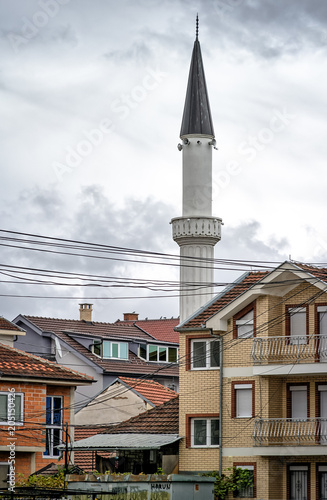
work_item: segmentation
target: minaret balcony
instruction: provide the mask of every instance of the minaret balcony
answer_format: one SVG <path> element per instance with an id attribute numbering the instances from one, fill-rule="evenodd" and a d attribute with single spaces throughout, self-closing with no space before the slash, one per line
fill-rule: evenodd
<path id="1" fill-rule="evenodd" d="M 179 245 L 185 238 L 185 243 L 186 245 L 191 237 L 194 243 L 197 238 L 204 243 L 215 245 L 221 238 L 221 231 L 222 219 L 215 217 L 178 217 L 171 220 L 172 226 L 173 238 Z"/>

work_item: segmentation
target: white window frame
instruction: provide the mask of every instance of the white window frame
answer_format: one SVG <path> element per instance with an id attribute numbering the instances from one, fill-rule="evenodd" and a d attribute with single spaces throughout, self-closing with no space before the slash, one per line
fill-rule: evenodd
<path id="1" fill-rule="evenodd" d="M 211 418 L 203 417 L 194 417 L 192 418 L 191 419 L 191 447 L 194 448 L 219 448 L 219 444 L 211 444 L 211 438 L 212 440 L 211 431 L 211 422 L 214 421 L 218 421 L 218 428 L 219 426 L 219 417 L 209 417 Z M 206 421 L 206 444 L 195 445 L 194 441 L 194 436 L 195 434 L 194 429 L 194 425 L 195 421 Z"/>
<path id="2" fill-rule="evenodd" d="M 190 348 L 191 354 L 191 370 L 215 370 L 220 369 L 220 358 L 218 366 L 211 366 L 211 345 L 213 342 L 217 343 L 217 344 L 220 349 L 220 342 L 218 339 L 214 338 L 201 338 L 191 339 L 191 345 L 190 343 L 191 349 Z M 198 342 L 201 342 L 206 344 L 205 349 L 206 349 L 205 360 L 205 366 L 201 366 L 201 367 L 194 366 L 194 361 L 193 357 L 194 351 L 194 344 Z"/>
<path id="3" fill-rule="evenodd" d="M 57 458 L 60 454 L 59 449 L 54 455 L 54 440 L 53 436 L 54 434 L 54 430 L 59 430 L 59 437 L 60 445 L 62 442 L 62 434 L 63 412 L 63 396 L 51 395 L 47 395 L 46 398 L 51 398 L 51 423 L 49 424 L 46 423 L 45 430 L 46 428 L 46 435 L 50 434 L 49 443 L 49 454 L 43 453 L 43 458 Z M 61 420 L 60 424 L 53 424 L 53 418 L 54 412 L 53 410 L 54 406 L 53 401 L 54 403 L 54 398 L 58 398 L 61 400 L 60 407 L 60 420 Z"/>
<path id="4" fill-rule="evenodd" d="M 16 420 L 15 418 L 11 420 L 7 418 L 7 420 L 8 421 L 0 421 L 0 425 L 12 426 L 16 426 L 18 425 L 20 426 L 24 424 L 24 393 L 19 392 L 1 391 L 0 390 L 0 395 L 4 395 L 7 396 L 7 417 L 8 417 L 8 395 L 12 395 L 15 399 L 19 397 L 21 401 L 21 410 L 20 421 Z"/>
<path id="5" fill-rule="evenodd" d="M 242 339 L 254 338 L 254 309 L 252 309 L 246 313 L 240 318 L 236 320 L 237 336 L 237 338 Z M 245 326 L 249 327 L 249 331 L 246 332 L 248 333 L 242 333 L 244 334 L 239 333 L 239 327 L 243 327 Z M 245 319 L 244 318 L 250 315 L 251 313 L 251 315 L 250 319 L 249 317 Z"/>
<path id="6" fill-rule="evenodd" d="M 179 355 L 178 347 L 174 346 L 170 346 L 157 344 L 141 344 L 146 346 L 146 358 L 142 357 L 140 353 L 141 347 L 140 345 L 139 350 L 139 357 L 151 363 L 153 362 L 156 363 L 177 363 L 178 361 L 178 353 Z M 149 348 L 152 347 L 156 347 L 157 349 L 157 353 L 156 360 L 149 359 Z M 175 349 L 176 351 L 176 361 L 169 361 L 169 349 Z M 165 349 L 166 353 L 166 360 L 160 360 L 159 357 L 159 349 Z"/>
<path id="7" fill-rule="evenodd" d="M 106 340 L 100 341 L 102 340 L 96 340 L 92 346 L 92 351 L 94 355 L 101 358 L 102 359 L 111 359 L 128 360 L 129 347 L 128 342 L 112 341 Z M 126 345 L 127 353 L 127 357 L 121 357 L 121 347 L 122 345 Z M 104 356 L 104 343 L 109 343 L 109 356 Z M 118 357 L 112 355 L 113 349 L 113 344 L 118 345 Z M 96 353 L 95 354 L 94 348 L 96 345 L 100 345 L 100 355 Z"/>
<path id="8" fill-rule="evenodd" d="M 236 384 L 234 385 L 235 397 L 235 417 L 238 418 L 252 418 L 253 416 L 253 385 L 251 384 Z M 250 399 L 250 414 L 245 414 L 244 411 L 241 415 L 240 412 L 240 407 L 238 398 L 240 393 L 240 391 L 246 391 L 247 391 L 248 399 Z M 244 397 L 245 392 L 243 394 Z M 249 397 L 251 394 L 251 398 Z"/>

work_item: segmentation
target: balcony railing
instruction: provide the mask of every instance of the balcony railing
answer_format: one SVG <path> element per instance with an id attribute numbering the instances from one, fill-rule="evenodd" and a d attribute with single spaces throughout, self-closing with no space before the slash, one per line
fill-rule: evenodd
<path id="1" fill-rule="evenodd" d="M 290 336 L 257 337 L 253 339 L 252 356 L 254 364 L 262 364 L 290 362 L 304 363 L 327 362 L 327 335 L 311 335 L 297 336 L 294 335 Z"/>
<path id="2" fill-rule="evenodd" d="M 254 435 L 253 435 L 255 446 L 288 445 L 288 446 L 297 445 L 307 446 L 318 445 L 327 445 L 327 418 L 314 418 L 302 419 L 282 418 L 255 419 L 254 428 Z"/>

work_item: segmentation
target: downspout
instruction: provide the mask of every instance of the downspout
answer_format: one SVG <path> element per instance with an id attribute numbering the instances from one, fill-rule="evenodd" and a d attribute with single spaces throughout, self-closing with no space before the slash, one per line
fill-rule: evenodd
<path id="1" fill-rule="evenodd" d="M 219 476 L 222 477 L 222 426 L 223 420 L 222 416 L 223 410 L 223 340 L 222 336 L 214 335 L 211 328 L 211 335 L 215 338 L 219 339 L 219 358 L 220 371 L 219 376 L 220 380 L 219 389 L 219 470 Z"/>

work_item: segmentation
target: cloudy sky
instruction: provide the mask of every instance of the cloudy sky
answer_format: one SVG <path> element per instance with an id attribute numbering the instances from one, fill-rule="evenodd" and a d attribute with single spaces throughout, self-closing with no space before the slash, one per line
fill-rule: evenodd
<path id="1" fill-rule="evenodd" d="M 170 218 L 181 215 L 181 154 L 177 149 L 189 67 L 194 38 L 196 12 L 200 18 L 200 39 L 218 148 L 214 153 L 213 214 L 224 220 L 222 241 L 216 246 L 216 258 L 276 262 L 290 258 L 307 262 L 327 262 L 326 191 L 327 126 L 326 115 L 327 3 L 323 0 L 92 0 L 0 0 L 1 52 L 0 80 L 1 118 L 0 148 L 1 168 L 0 199 L 1 229 L 5 230 L 163 253 L 178 254 L 178 248 L 171 238 Z M 12 320 L 19 313 L 44 316 L 78 318 L 78 302 L 92 298 L 95 320 L 114 321 L 128 311 L 140 312 L 140 317 L 178 316 L 176 292 L 153 292 L 146 289 L 81 287 L 81 281 L 74 281 L 75 287 L 27 284 L 26 275 L 14 278 L 14 266 L 147 280 L 178 280 L 178 267 L 143 263 L 62 255 L 26 249 L 26 243 L 2 241 L 1 253 L 0 314 Z M 216 282 L 228 282 L 239 273 L 216 269 Z"/>

